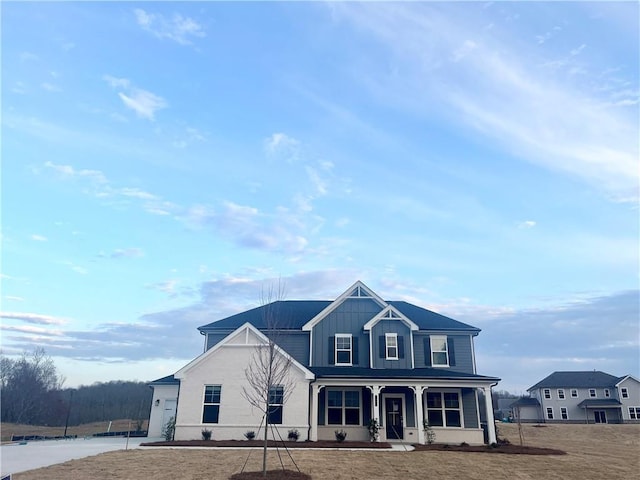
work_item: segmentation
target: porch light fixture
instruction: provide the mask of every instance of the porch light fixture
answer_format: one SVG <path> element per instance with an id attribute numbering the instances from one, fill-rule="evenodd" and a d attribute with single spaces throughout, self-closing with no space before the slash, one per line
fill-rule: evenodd
<path id="1" fill-rule="evenodd" d="M 159 406 L 160 402 L 160 399 L 156 399 L 155 402 L 155 406 Z"/>

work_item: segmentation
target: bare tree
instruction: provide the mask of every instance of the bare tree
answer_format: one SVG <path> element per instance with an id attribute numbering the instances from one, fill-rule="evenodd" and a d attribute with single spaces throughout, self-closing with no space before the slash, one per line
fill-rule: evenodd
<path id="1" fill-rule="evenodd" d="M 280 316 L 279 303 L 284 298 L 284 288 L 279 281 L 276 289 L 271 286 L 267 292 L 263 291 L 261 296 L 262 312 L 262 317 L 266 331 L 267 343 L 257 345 L 245 372 L 247 386 L 243 386 L 242 395 L 251 405 L 263 413 L 264 429 L 263 462 L 262 461 L 263 476 L 266 476 L 267 468 L 267 455 L 268 433 L 270 422 L 270 416 L 282 411 L 283 406 L 292 394 L 295 384 L 290 374 L 291 358 L 278 349 L 276 341 L 278 334 L 278 328 L 284 327 L 284 319 Z"/>

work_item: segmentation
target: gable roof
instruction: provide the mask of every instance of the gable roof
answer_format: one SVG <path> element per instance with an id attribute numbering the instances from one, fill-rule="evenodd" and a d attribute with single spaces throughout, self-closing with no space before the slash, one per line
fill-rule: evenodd
<path id="1" fill-rule="evenodd" d="M 640 383 L 640 380 L 635 377 L 632 375 L 624 375 L 626 376 L 619 377 L 618 381 L 615 386 L 617 387 L 618 386 L 625 381 L 625 380 L 630 379 L 636 382 L 636 383 Z"/>
<path id="2" fill-rule="evenodd" d="M 149 386 L 172 385 L 179 385 L 180 381 L 176 379 L 175 379 L 174 375 L 169 375 L 158 379 L 154 380 L 148 383 Z"/>
<path id="3" fill-rule="evenodd" d="M 407 325 L 411 330 L 417 330 L 420 328 L 418 326 L 404 315 L 396 308 L 392 305 L 389 305 L 380 312 L 370 320 L 363 326 L 364 330 L 371 330 L 379 321 L 386 320 L 401 321 Z"/>
<path id="4" fill-rule="evenodd" d="M 246 336 L 246 343 L 243 345 L 268 345 L 269 339 L 253 325 L 247 322 L 228 335 L 220 342 L 194 359 L 175 373 L 175 378 L 179 379 L 183 378 L 186 372 L 199 364 L 219 350 L 236 339 L 243 332 Z M 281 355 L 285 357 L 290 361 L 292 366 L 298 369 L 304 374 L 305 378 L 310 380 L 314 378 L 313 373 L 292 357 L 278 345 L 274 345 L 276 351 Z M 257 338 L 258 344 L 249 343 L 250 334 Z"/>
<path id="5" fill-rule="evenodd" d="M 539 402 L 536 398 L 532 397 L 521 397 L 515 401 L 510 404 L 509 407 L 517 407 L 519 406 L 523 407 L 530 406 L 540 406 Z"/>
<path id="6" fill-rule="evenodd" d="M 210 323 L 199 327 L 198 330 L 203 334 L 209 331 L 232 331 L 245 323 L 249 323 L 261 330 L 268 330 L 267 320 L 271 314 L 278 318 L 276 328 L 280 330 L 293 330 L 302 331 L 302 328 L 335 302 L 324 300 L 289 300 L 287 301 L 277 301 L 267 305 L 263 305 Z M 429 310 L 403 301 L 389 301 L 385 303 L 391 306 L 415 325 L 421 330 L 465 331 L 477 334 L 480 329 Z"/>
<path id="7" fill-rule="evenodd" d="M 614 387 L 619 381 L 619 377 L 614 376 L 603 372 L 602 371 L 558 371 L 553 373 L 528 389 L 529 391 L 541 388 L 552 388 L 556 387 L 577 388 L 591 388 Z"/>

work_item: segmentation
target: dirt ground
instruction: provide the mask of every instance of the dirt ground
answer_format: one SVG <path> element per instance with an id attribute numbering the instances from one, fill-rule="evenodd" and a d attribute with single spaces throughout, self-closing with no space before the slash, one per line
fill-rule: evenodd
<path id="1" fill-rule="evenodd" d="M 2 442 L 9 441 L 12 435 L 35 435 L 62 436 L 65 430 L 64 426 L 55 427 L 2 423 L 0 426 L 0 434 Z M 80 437 L 97 433 L 106 432 L 109 427 L 109 421 L 97 422 L 75 426 L 69 426 L 67 429 L 67 435 L 76 435 Z M 135 430 L 137 424 L 132 420 L 113 420 L 111 426 L 111 432 L 131 430 Z M 145 421 L 142 428 L 146 431 L 148 422 L 149 421 Z"/>
<path id="2" fill-rule="evenodd" d="M 588 480 L 637 478 L 640 467 L 640 425 L 550 425 L 539 427 L 524 424 L 525 445 L 554 448 L 566 451 L 567 455 L 538 456 L 522 455 L 494 455 L 483 453 L 428 451 L 402 452 L 380 451 L 294 450 L 292 455 L 299 468 L 316 480 L 355 479 L 378 479 L 401 480 L 428 478 L 482 480 L 526 480 Z M 110 479 L 127 480 L 140 478 L 201 480 L 208 479 L 227 479 L 233 474 L 239 472 L 246 460 L 248 470 L 260 470 L 262 453 L 258 450 L 229 450 L 184 448 L 176 449 L 158 449 L 154 448 L 112 452 L 14 475 L 14 480 L 81 479 Z M 516 424 L 499 424 L 500 434 L 514 443 L 519 443 Z M 276 452 L 270 452 L 268 469 L 280 468 Z M 285 468 L 296 470 L 289 458 L 283 458 Z"/>

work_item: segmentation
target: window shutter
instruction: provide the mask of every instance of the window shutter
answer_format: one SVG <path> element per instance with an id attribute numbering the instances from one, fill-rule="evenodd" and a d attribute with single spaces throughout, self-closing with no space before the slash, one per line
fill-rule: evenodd
<path id="1" fill-rule="evenodd" d="M 398 356 L 401 360 L 405 357 L 404 346 L 404 337 L 400 335 L 397 338 Z"/>
<path id="2" fill-rule="evenodd" d="M 424 339 L 424 343 L 425 365 L 427 366 L 431 366 L 431 353 L 430 342 L 430 338 L 431 337 L 427 336 Z"/>
<path id="3" fill-rule="evenodd" d="M 385 358 L 386 356 L 386 343 L 385 336 L 380 334 L 379 339 L 379 357 L 381 358 Z"/>
<path id="4" fill-rule="evenodd" d="M 359 363 L 359 358 L 358 341 L 358 337 L 352 337 L 352 365 L 358 365 Z"/>
<path id="5" fill-rule="evenodd" d="M 327 362 L 330 366 L 335 364 L 335 336 L 331 336 L 329 337 L 328 348 L 328 355 Z"/>
<path id="6" fill-rule="evenodd" d="M 452 337 L 447 337 L 447 345 L 449 360 L 449 366 L 456 366 L 455 357 L 454 338 Z"/>

